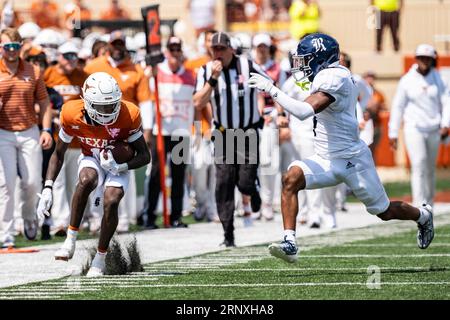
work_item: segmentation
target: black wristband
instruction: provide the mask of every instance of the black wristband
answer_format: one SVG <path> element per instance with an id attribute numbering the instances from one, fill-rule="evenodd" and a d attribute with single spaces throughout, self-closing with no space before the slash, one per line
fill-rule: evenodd
<path id="1" fill-rule="evenodd" d="M 47 186 L 49 185 L 45 186 L 44 185 L 43 189 L 48 188 L 52 190 L 54 188 L 51 186 Z"/>
<path id="2" fill-rule="evenodd" d="M 211 86 L 212 87 L 214 88 L 217 84 L 218 82 L 218 80 L 213 78 L 214 77 L 210 77 L 208 81 L 207 81 Z"/>

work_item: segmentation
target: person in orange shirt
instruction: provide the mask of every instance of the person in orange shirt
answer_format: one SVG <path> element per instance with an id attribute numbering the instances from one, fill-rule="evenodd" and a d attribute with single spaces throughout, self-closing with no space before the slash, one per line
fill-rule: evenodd
<path id="1" fill-rule="evenodd" d="M 145 75 L 143 69 L 138 65 L 132 63 L 125 44 L 125 35 L 120 31 L 113 31 L 110 36 L 110 40 L 107 54 L 91 61 L 85 68 L 85 72 L 89 74 L 96 72 L 105 72 L 111 75 L 117 81 L 122 92 L 122 96 L 124 100 L 132 102 L 140 107 L 143 124 L 144 137 L 148 144 L 150 144 L 153 126 L 152 97 L 149 86 L 149 79 Z M 134 218 L 137 212 L 136 205 L 136 190 L 134 182 L 135 177 L 133 172 L 131 175 L 130 187 L 125 196 L 120 212 L 120 219 L 118 232 L 128 232 L 129 218 Z"/>
<path id="2" fill-rule="evenodd" d="M 363 78 L 373 90 L 373 94 L 371 98 L 367 104 L 367 111 L 370 115 L 370 117 L 373 121 L 374 128 L 374 132 L 373 143 L 368 147 L 372 150 L 372 154 L 375 158 L 375 150 L 381 138 L 381 132 L 380 113 L 387 110 L 386 107 L 384 94 L 375 87 L 376 75 L 374 72 L 370 71 L 364 74 Z"/>
<path id="3" fill-rule="evenodd" d="M 63 105 L 60 117 L 61 128 L 55 150 L 52 155 L 37 210 L 39 216 L 50 215 L 49 211 L 53 201 L 53 194 L 52 189 L 64 162 L 64 155 L 74 137 L 81 143 L 82 155 L 79 160 L 78 175 L 78 181 L 72 202 L 70 222 L 65 242 L 55 254 L 55 259 L 67 261 L 73 257 L 78 232 L 89 195 L 94 191 L 103 204 L 104 212 L 97 251 L 87 275 L 89 277 L 96 277 L 104 275 L 106 267 L 105 260 L 110 241 L 116 230 L 118 223 L 118 207 L 128 187 L 130 171 L 146 165 L 151 162 L 151 156 L 143 136 L 139 108 L 131 102 L 123 101 L 120 89 L 116 81 L 108 73 L 101 72 L 90 75 L 82 87 L 83 95 L 82 99 L 70 101 Z M 117 141 L 128 142 L 135 151 L 135 156 L 125 163 L 116 163 L 112 152 L 105 148 Z"/>
<path id="4" fill-rule="evenodd" d="M 82 0 L 76 0 L 72 2 L 65 5 L 64 10 L 64 15 L 63 19 L 64 23 L 64 27 L 69 30 L 73 30 L 79 23 L 79 21 L 86 20 L 90 20 L 92 15 L 89 9 L 84 5 Z"/>
<path id="5" fill-rule="evenodd" d="M 115 20 L 130 19 L 130 15 L 129 14 L 125 9 L 121 7 L 118 0 L 111 0 L 110 7 L 106 10 L 101 13 L 101 20 Z"/>
<path id="6" fill-rule="evenodd" d="M 32 2 L 30 10 L 31 10 L 31 15 L 34 22 L 42 29 L 54 27 L 58 28 L 60 27 L 59 18 L 59 10 L 58 6 L 55 2 L 48 0 L 36 0 Z"/>
<path id="7" fill-rule="evenodd" d="M 14 216 L 15 192 L 17 176 L 20 174 L 23 204 L 24 234 L 30 241 L 36 238 L 38 225 L 35 210 L 37 199 L 36 192 L 40 189 L 42 181 L 41 175 L 42 167 L 42 148 L 48 149 L 52 146 L 51 129 L 51 113 L 49 97 L 38 68 L 23 60 L 19 56 L 22 40 L 17 30 L 12 28 L 5 28 L 1 33 L 0 53 L 2 57 L 0 61 L 0 179 L 0 241 L 4 247 L 14 247 Z M 36 117 L 35 104 L 39 104 L 39 117 Z M 38 127 L 38 123 L 42 124 L 42 132 Z"/>
<path id="8" fill-rule="evenodd" d="M 78 48 L 71 42 L 67 42 L 58 48 L 58 63 L 46 69 L 44 75 L 44 79 L 46 86 L 54 89 L 63 97 L 64 103 L 73 100 L 79 99 L 82 93 L 81 87 L 88 76 L 84 71 L 77 68 L 78 56 Z M 54 195 L 54 202 L 52 208 L 52 215 L 54 226 L 52 233 L 58 236 L 66 236 L 65 231 L 68 227 L 70 215 L 70 200 L 75 188 L 77 177 L 77 161 L 80 154 L 80 145 L 74 140 L 69 146 L 65 158 L 65 162 L 57 179 L 53 187 Z M 44 224 L 42 230 L 43 235 L 49 231 L 49 225 L 51 222 L 46 220 L 49 224 Z M 57 140 L 57 131 L 55 138 Z"/>

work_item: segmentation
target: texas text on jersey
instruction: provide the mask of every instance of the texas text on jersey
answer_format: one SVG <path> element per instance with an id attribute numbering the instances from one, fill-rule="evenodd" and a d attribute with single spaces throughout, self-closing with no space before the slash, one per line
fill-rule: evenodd
<path id="1" fill-rule="evenodd" d="M 78 100 L 70 101 L 63 105 L 60 116 L 61 128 L 59 135 L 60 139 L 66 143 L 70 143 L 75 136 L 81 143 L 82 153 L 87 156 L 95 155 L 112 142 L 120 140 L 132 143 L 142 136 L 141 120 L 139 108 L 131 102 L 122 101 L 118 118 L 112 125 L 101 125 L 93 121 L 88 115 L 84 107 L 84 100 Z"/>

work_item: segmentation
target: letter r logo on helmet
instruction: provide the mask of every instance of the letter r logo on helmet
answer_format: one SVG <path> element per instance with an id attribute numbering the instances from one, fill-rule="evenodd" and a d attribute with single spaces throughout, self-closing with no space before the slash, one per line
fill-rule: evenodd
<path id="1" fill-rule="evenodd" d="M 316 39 L 312 39 L 312 43 L 316 50 L 316 52 L 321 51 L 326 51 L 326 47 L 325 46 L 323 43 L 323 38 L 314 38 Z"/>
<path id="2" fill-rule="evenodd" d="M 85 103 L 84 106 L 90 118 L 101 125 L 111 125 L 116 121 L 119 115 L 122 94 L 118 84 L 112 76 L 104 72 L 98 72 L 89 76 L 86 80 L 83 86 L 83 99 Z"/>
<path id="3" fill-rule="evenodd" d="M 338 42 L 330 36 L 322 33 L 315 33 L 304 37 L 299 43 L 296 51 L 292 56 L 292 67 L 291 71 L 293 76 L 297 82 L 302 82 L 307 78 L 311 83 L 314 78 L 321 70 L 338 65 L 340 52 Z"/>

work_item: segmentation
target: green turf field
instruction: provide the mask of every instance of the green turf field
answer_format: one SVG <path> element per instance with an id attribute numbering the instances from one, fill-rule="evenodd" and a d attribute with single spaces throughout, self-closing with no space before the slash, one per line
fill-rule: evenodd
<path id="1" fill-rule="evenodd" d="M 380 234 L 381 228 L 365 228 L 299 239 L 302 250 L 298 264 L 288 264 L 269 256 L 265 245 L 261 246 L 236 248 L 209 254 L 176 260 L 148 264 L 144 266 L 144 272 L 135 273 L 124 276 L 109 276 L 93 279 L 82 277 L 73 277 L 16 287 L 0 289 L 0 298 L 84 299 L 141 299 L 162 300 L 177 299 L 181 300 L 202 299 L 261 299 L 265 300 L 292 299 L 450 299 L 450 224 L 436 228 L 436 238 L 427 250 L 419 250 L 415 243 L 416 232 L 412 230 L 398 233 L 394 235 L 344 243 L 339 245 L 332 244 L 351 236 L 355 239 L 370 238 L 375 234 Z"/>

